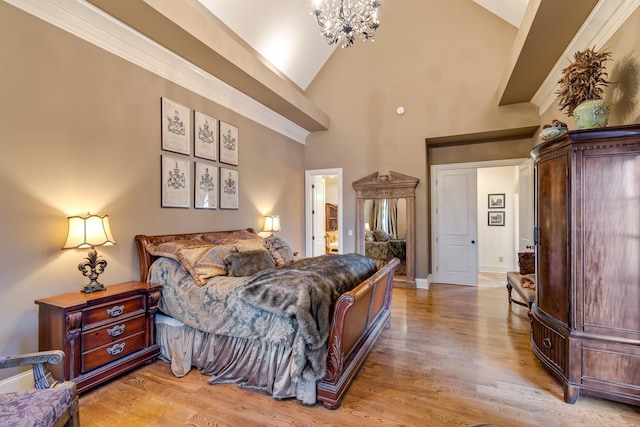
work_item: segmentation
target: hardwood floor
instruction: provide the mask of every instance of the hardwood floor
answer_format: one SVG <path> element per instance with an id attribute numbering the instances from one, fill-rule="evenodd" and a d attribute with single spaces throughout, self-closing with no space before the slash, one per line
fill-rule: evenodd
<path id="1" fill-rule="evenodd" d="M 234 385 L 208 385 L 204 376 L 194 371 L 179 379 L 172 375 L 168 364 L 159 361 L 135 370 L 80 397 L 80 413 L 82 426 L 308 426 L 328 425 L 351 426 L 472 426 L 485 423 L 502 427 L 515 426 L 640 426 L 640 408 L 583 395 L 574 406 L 562 401 L 562 388 L 540 364 L 529 348 L 529 323 L 525 307 L 508 306 L 505 286 L 472 287 L 432 284 L 429 290 L 394 289 L 394 302 L 391 326 L 383 334 L 338 410 L 330 411 L 319 405 L 307 408 L 295 400 L 277 401 L 268 396 L 241 389 Z"/>

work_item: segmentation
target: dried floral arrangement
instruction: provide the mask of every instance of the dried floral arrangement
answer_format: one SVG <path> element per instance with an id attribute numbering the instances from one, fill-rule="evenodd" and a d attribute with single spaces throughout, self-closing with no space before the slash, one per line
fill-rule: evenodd
<path id="1" fill-rule="evenodd" d="M 584 101 L 601 98 L 603 94 L 605 86 L 609 84 L 607 80 L 608 74 L 605 70 L 605 62 L 611 59 L 611 53 L 607 51 L 598 52 L 590 47 L 583 51 L 579 51 L 574 54 L 574 61 L 568 66 L 562 70 L 562 77 L 558 82 L 560 89 L 554 93 L 558 95 L 560 110 L 566 110 L 568 115 L 572 117 L 574 108 Z"/>

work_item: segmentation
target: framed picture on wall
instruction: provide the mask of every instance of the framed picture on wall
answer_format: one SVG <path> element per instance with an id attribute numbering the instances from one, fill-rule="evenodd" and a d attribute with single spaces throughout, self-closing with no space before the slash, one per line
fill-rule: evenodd
<path id="1" fill-rule="evenodd" d="M 190 153 L 190 109 L 166 98 L 162 98 L 161 104 L 162 126 L 162 149 L 168 151 L 189 155 Z"/>
<path id="2" fill-rule="evenodd" d="M 206 209 L 217 209 L 218 179 L 218 168 L 211 165 L 199 162 L 195 162 L 195 196 L 194 198 L 195 208 Z"/>
<path id="3" fill-rule="evenodd" d="M 505 212 L 503 211 L 489 211 L 488 214 L 488 226 L 504 226 L 505 224 Z"/>
<path id="4" fill-rule="evenodd" d="M 239 194 L 238 171 L 221 167 L 220 168 L 220 209 L 238 209 Z"/>
<path id="5" fill-rule="evenodd" d="M 220 162 L 237 166 L 238 162 L 239 143 L 238 136 L 238 128 L 224 122 L 220 121 Z"/>
<path id="6" fill-rule="evenodd" d="M 194 156 L 214 161 L 217 160 L 218 141 L 217 132 L 217 120 L 211 117 L 196 111 L 194 113 Z"/>
<path id="7" fill-rule="evenodd" d="M 166 155 L 161 155 L 161 207 L 167 207 L 190 208 L 190 160 Z"/>
<path id="8" fill-rule="evenodd" d="M 505 194 L 489 194 L 488 197 L 488 208 L 491 209 L 504 209 L 506 205 L 505 204 Z"/>

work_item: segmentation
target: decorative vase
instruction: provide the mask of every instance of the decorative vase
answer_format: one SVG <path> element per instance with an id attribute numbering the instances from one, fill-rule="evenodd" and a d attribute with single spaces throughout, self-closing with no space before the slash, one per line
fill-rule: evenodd
<path id="1" fill-rule="evenodd" d="M 585 101 L 576 106 L 573 112 L 573 115 L 578 129 L 601 128 L 607 125 L 610 113 L 610 107 L 608 103 L 601 99 L 594 99 Z"/>
<path id="2" fill-rule="evenodd" d="M 539 134 L 539 138 L 543 141 L 547 141 L 567 132 L 567 128 L 565 127 L 547 127 L 549 128 L 544 128 Z"/>

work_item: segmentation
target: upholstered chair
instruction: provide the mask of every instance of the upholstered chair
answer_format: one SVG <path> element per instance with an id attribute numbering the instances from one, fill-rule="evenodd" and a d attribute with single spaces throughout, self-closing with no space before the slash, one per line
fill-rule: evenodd
<path id="1" fill-rule="evenodd" d="M 79 427 L 79 410 L 76 383 L 69 381 L 56 381 L 46 367 L 46 363 L 57 364 L 64 360 L 64 352 L 55 350 L 14 356 L 0 356 L 0 368 L 10 368 L 28 365 L 32 365 L 35 386 L 32 390 L 0 394 L 0 425 L 13 427 L 54 426 Z"/>

